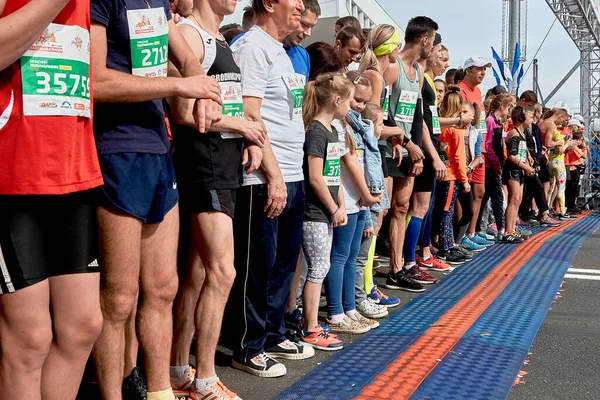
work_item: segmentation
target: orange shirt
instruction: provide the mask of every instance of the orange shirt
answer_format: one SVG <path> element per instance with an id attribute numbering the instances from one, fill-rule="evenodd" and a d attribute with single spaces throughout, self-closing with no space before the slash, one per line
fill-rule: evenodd
<path id="1" fill-rule="evenodd" d="M 438 142 L 445 142 L 447 145 L 446 151 L 449 163 L 450 164 L 446 166 L 447 172 L 445 180 L 448 181 L 458 180 L 465 185 L 468 182 L 466 156 L 464 138 L 464 131 L 454 128 L 443 128 Z"/>
<path id="2" fill-rule="evenodd" d="M 484 113 L 484 108 L 482 98 L 482 94 L 479 87 L 472 87 L 464 81 L 459 81 L 458 84 L 461 90 L 461 95 L 464 101 L 475 102 L 480 106 L 480 110 Z"/>
<path id="3" fill-rule="evenodd" d="M 27 107 L 31 108 L 33 103 L 30 95 L 24 96 L 20 60 L 0 72 L 0 146 L 2 157 L 0 165 L 0 194 L 56 195 L 81 191 L 97 187 L 103 184 L 92 128 L 91 109 L 89 118 L 81 116 L 66 116 L 67 109 L 85 110 L 85 103 L 74 102 L 63 93 L 61 101 L 57 100 L 60 90 L 56 90 L 57 94 L 50 98 L 46 91 L 39 90 L 39 103 L 34 105 L 44 112 L 26 112 Z M 59 25 L 77 26 L 83 31 L 90 31 L 90 0 L 71 0 L 57 16 L 49 27 L 32 47 L 41 54 L 41 65 L 45 65 L 44 60 L 50 60 L 46 54 L 51 53 L 67 54 L 89 52 L 89 48 L 85 44 L 86 38 L 77 35 L 72 42 L 61 41 L 61 36 L 54 34 Z M 73 76 L 85 72 L 91 81 L 91 69 L 80 66 L 78 71 L 61 59 L 66 71 L 72 71 L 70 78 L 60 82 L 70 84 L 77 78 L 76 90 L 85 92 L 83 75 Z M 6 3 L 1 16 L 6 17 L 26 5 L 30 0 L 12 0 Z M 31 89 L 32 79 L 26 85 L 29 91 L 38 89 Z M 53 82 L 61 80 L 58 73 Z M 91 84 L 89 98 L 93 100 Z"/>

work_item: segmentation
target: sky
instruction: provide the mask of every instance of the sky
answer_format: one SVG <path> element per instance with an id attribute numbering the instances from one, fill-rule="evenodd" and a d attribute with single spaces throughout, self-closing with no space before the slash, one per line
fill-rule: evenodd
<path id="1" fill-rule="evenodd" d="M 477 0 L 469 2 L 462 0 L 378 0 L 379 4 L 392 16 L 399 26 L 404 28 L 411 17 L 419 15 L 425 15 L 435 20 L 440 26 L 439 32 L 442 36 L 444 45 L 450 50 L 450 65 L 455 68 L 460 66 L 470 56 L 479 55 L 492 62 L 491 45 L 500 55 L 502 44 L 502 0 Z M 557 20 L 537 56 L 539 63 L 539 81 L 542 94 L 546 97 L 556 86 L 579 59 L 579 52 L 561 24 Z M 527 68 L 555 18 L 545 0 L 528 0 L 527 60 L 524 67 Z M 578 111 L 580 102 L 580 77 L 578 69 L 549 102 L 551 107 L 560 100 L 565 102 L 572 111 Z M 533 88 L 533 68 L 532 66 L 521 84 L 521 91 Z M 490 70 L 483 84 L 489 88 L 497 84 Z M 466 6 L 466 4 L 477 4 L 477 6 Z"/>

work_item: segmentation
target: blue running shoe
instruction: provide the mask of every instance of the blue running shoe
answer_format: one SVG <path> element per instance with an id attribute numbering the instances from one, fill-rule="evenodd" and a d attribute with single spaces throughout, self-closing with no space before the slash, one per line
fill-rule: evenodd
<path id="1" fill-rule="evenodd" d="M 485 246 L 486 247 L 491 246 L 495 243 L 493 241 L 485 239 L 484 238 L 479 236 L 480 235 L 473 235 L 473 237 L 470 237 L 469 236 L 470 240 L 479 245 Z"/>
<path id="2" fill-rule="evenodd" d="M 462 240 L 461 241 L 461 246 L 466 249 L 470 251 L 480 252 L 481 251 L 485 250 L 485 246 L 481 245 L 478 244 L 471 240 L 468 236 L 464 236 Z"/>
<path id="3" fill-rule="evenodd" d="M 296 308 L 290 311 L 286 311 L 284 315 L 284 321 L 286 329 L 291 331 L 295 331 L 296 333 L 300 334 L 304 329 L 302 322 L 302 311 L 300 308 Z"/>
<path id="4" fill-rule="evenodd" d="M 374 286 L 371 291 L 372 292 L 366 296 L 381 306 L 385 306 L 389 308 L 395 307 L 400 304 L 400 299 L 393 297 L 388 296 L 379 290 L 377 286 Z"/>
<path id="5" fill-rule="evenodd" d="M 489 241 L 495 241 L 496 239 L 496 237 L 485 232 L 479 232 L 474 236 L 478 236 L 481 238 L 485 239 Z"/>
<path id="6" fill-rule="evenodd" d="M 532 231 L 523 227 L 517 225 L 516 228 L 517 232 L 525 239 L 528 239 L 533 233 Z"/>

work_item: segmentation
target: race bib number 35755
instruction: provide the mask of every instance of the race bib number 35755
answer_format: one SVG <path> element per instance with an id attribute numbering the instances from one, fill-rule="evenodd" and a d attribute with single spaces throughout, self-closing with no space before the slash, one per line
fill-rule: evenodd
<path id="1" fill-rule="evenodd" d="M 38 39 L 25 53 L 20 60 L 24 114 L 30 116 L 71 116 L 90 117 L 90 36 L 88 31 L 78 26 L 72 26 L 56 24 L 50 24 L 44 32 Z"/>

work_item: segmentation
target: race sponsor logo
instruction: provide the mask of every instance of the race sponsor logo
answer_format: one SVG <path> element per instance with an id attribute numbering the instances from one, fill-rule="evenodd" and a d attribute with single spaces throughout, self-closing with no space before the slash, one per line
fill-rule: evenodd
<path id="1" fill-rule="evenodd" d="M 85 110 L 86 108 L 86 106 L 84 104 L 80 103 L 75 103 L 74 105 L 74 109 L 77 110 Z"/>
<path id="2" fill-rule="evenodd" d="M 63 101 L 62 105 L 61 103 L 61 108 L 66 109 L 71 109 L 73 108 L 71 104 L 67 101 Z"/>
<path id="3" fill-rule="evenodd" d="M 41 102 L 40 104 L 40 108 L 47 109 L 52 108 L 50 109 L 58 108 L 58 107 L 57 103 L 53 102 Z"/>
<path id="4" fill-rule="evenodd" d="M 57 40 L 56 36 L 54 32 L 47 28 L 38 38 L 31 47 L 30 50 L 37 51 L 42 51 L 56 53 L 63 53 L 63 47 Z"/>
<path id="5" fill-rule="evenodd" d="M 83 46 L 83 41 L 79 35 L 76 35 L 74 39 L 72 40 L 72 44 L 79 50 L 81 50 Z"/>

